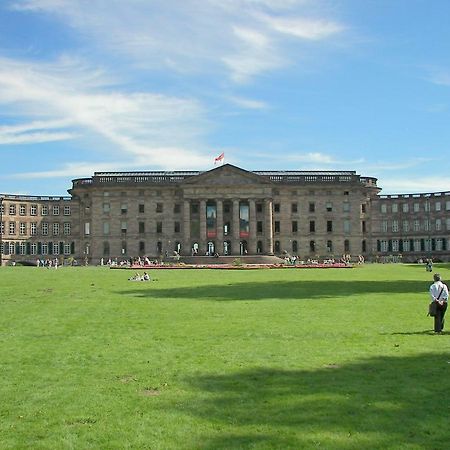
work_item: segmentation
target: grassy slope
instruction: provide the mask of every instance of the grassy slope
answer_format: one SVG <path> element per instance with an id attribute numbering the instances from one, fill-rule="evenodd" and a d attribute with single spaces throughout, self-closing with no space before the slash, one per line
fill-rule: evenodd
<path id="1" fill-rule="evenodd" d="M 160 449 L 183 448 L 328 448 L 332 449 L 371 448 L 445 449 L 448 445 L 448 418 L 450 411 L 450 372 L 449 335 L 432 336 L 432 321 L 425 316 L 430 275 L 421 266 L 375 265 L 356 269 L 227 271 L 208 270 L 154 271 L 157 281 L 149 283 L 127 282 L 129 272 L 96 268 L 64 268 L 57 271 L 33 268 L 2 268 L 0 272 L 0 360 L 1 364 L 0 407 L 0 448 L 143 448 Z M 449 266 L 440 267 L 444 279 L 450 279 Z"/>

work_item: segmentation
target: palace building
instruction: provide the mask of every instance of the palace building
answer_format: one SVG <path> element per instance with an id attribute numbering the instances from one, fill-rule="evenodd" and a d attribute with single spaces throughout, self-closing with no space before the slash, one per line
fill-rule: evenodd
<path id="1" fill-rule="evenodd" d="M 381 195 L 376 178 L 362 176 L 353 171 L 246 171 L 228 163 L 208 171 L 96 172 L 91 178 L 74 179 L 66 197 L 52 197 L 0 194 L 1 237 L 0 248 L 2 264 L 51 258 L 71 258 L 97 265 L 102 258 L 122 259 L 146 255 L 154 259 L 177 253 L 182 256 L 201 255 L 297 255 L 302 259 L 321 259 L 340 258 L 343 254 L 362 255 L 369 261 L 400 254 L 404 262 L 431 257 L 436 260 L 450 260 L 450 192 L 401 195 Z"/>

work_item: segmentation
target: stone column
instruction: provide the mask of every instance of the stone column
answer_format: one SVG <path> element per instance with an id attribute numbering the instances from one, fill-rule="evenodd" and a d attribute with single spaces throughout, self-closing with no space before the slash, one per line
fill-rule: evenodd
<path id="1" fill-rule="evenodd" d="M 190 226 L 190 200 L 184 200 L 183 211 L 183 225 L 182 223 L 183 231 L 183 243 L 182 254 L 190 256 L 191 252 Z"/>
<path id="2" fill-rule="evenodd" d="M 264 232 L 266 244 L 265 247 L 265 253 L 273 256 L 273 203 L 272 199 L 265 199 L 265 224 Z"/>
<path id="3" fill-rule="evenodd" d="M 206 200 L 200 200 L 200 240 L 199 245 L 200 247 L 199 252 L 200 250 L 200 255 L 204 255 L 207 249 L 207 245 L 206 244 L 207 240 L 206 231 Z"/>
<path id="4" fill-rule="evenodd" d="M 249 199 L 249 249 L 249 254 L 256 254 L 257 235 L 256 218 L 256 204 L 255 199 Z"/>
<path id="5" fill-rule="evenodd" d="M 239 254 L 240 236 L 240 229 L 239 206 L 239 199 L 233 199 L 233 213 L 232 234 L 233 238 L 232 245 L 232 253 L 236 255 Z"/>
<path id="6" fill-rule="evenodd" d="M 216 224 L 217 229 L 216 250 L 219 254 L 222 254 L 224 249 L 223 244 L 224 239 L 223 230 L 223 201 L 221 200 L 217 200 L 216 203 L 216 211 L 217 215 Z"/>

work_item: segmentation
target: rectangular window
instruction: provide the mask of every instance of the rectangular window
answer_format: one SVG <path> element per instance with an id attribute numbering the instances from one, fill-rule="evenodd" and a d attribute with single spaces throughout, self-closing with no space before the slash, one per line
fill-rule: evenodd
<path id="1" fill-rule="evenodd" d="M 103 222 L 103 235 L 109 235 L 110 231 L 110 223 L 108 222 Z"/>
<path id="2" fill-rule="evenodd" d="M 41 208 L 41 215 L 44 216 L 48 215 L 48 205 L 42 205 Z"/>
<path id="3" fill-rule="evenodd" d="M 420 221 L 416 219 L 415 221 L 414 219 L 413 226 L 413 230 L 416 231 L 420 231 Z"/>
<path id="4" fill-rule="evenodd" d="M 366 233 L 367 231 L 366 222 L 364 219 L 361 223 L 361 227 L 362 233 Z"/>
<path id="5" fill-rule="evenodd" d="M 179 214 L 181 211 L 181 204 L 177 203 L 174 206 L 174 214 Z"/>
<path id="6" fill-rule="evenodd" d="M 361 204 L 361 213 L 364 214 L 366 213 L 366 204 Z"/>
<path id="7" fill-rule="evenodd" d="M 37 222 L 32 222 L 30 225 L 30 235 L 34 236 L 37 235 Z"/>
<path id="8" fill-rule="evenodd" d="M 26 235 L 26 223 L 21 222 L 19 225 L 19 234 L 23 236 L 24 235 Z"/>
<path id="9" fill-rule="evenodd" d="M 14 235 L 16 231 L 15 232 L 16 228 L 16 226 L 15 222 L 9 222 L 9 233 L 10 235 Z"/>
<path id="10" fill-rule="evenodd" d="M 71 207 L 69 205 L 65 205 L 63 210 L 63 214 L 66 216 L 71 215 Z"/>
<path id="11" fill-rule="evenodd" d="M 420 204 L 418 203 L 414 203 L 413 206 L 413 211 L 415 212 L 419 212 L 420 210 Z"/>
<path id="12" fill-rule="evenodd" d="M 176 233 L 180 233 L 181 231 L 181 226 L 180 222 L 176 221 L 174 223 L 174 232 Z"/>
<path id="13" fill-rule="evenodd" d="M 127 233 L 127 223 L 126 221 L 122 221 L 121 224 L 121 233 L 123 234 Z"/>
<path id="14" fill-rule="evenodd" d="M 350 203 L 346 201 L 347 202 L 343 202 L 343 212 L 345 213 L 349 213 L 350 211 Z"/>
<path id="15" fill-rule="evenodd" d="M 441 219 L 436 219 L 435 224 L 435 230 L 437 231 L 441 231 L 442 227 L 442 223 Z"/>
<path id="16" fill-rule="evenodd" d="M 52 228 L 52 234 L 55 236 L 59 235 L 59 231 L 60 227 L 59 223 L 53 223 Z"/>
<path id="17" fill-rule="evenodd" d="M 424 219 L 424 231 L 429 231 L 430 229 L 430 223 L 429 219 Z"/>
<path id="18" fill-rule="evenodd" d="M 60 209 L 59 205 L 54 205 L 52 209 L 52 214 L 55 216 L 60 214 Z"/>
<path id="19" fill-rule="evenodd" d="M 351 223 L 349 219 L 344 219 L 343 224 L 343 230 L 345 234 L 349 234 L 351 231 Z"/>
<path id="20" fill-rule="evenodd" d="M 70 255 L 71 253 L 71 247 L 70 243 L 65 243 L 63 248 L 64 254 L 65 255 Z"/>
<path id="21" fill-rule="evenodd" d="M 263 209 L 263 204 L 261 203 L 256 203 L 256 212 L 258 213 L 262 213 Z"/>
<path id="22" fill-rule="evenodd" d="M 394 252 L 398 252 L 399 250 L 399 240 L 395 239 L 393 240 L 392 241 L 392 251 Z"/>
<path id="23" fill-rule="evenodd" d="M 327 202 L 326 205 L 326 211 L 328 212 L 332 212 L 333 210 L 333 206 L 331 202 Z"/>
<path id="24" fill-rule="evenodd" d="M 127 213 L 127 203 L 122 203 L 121 206 L 121 213 L 122 215 L 126 215 Z"/>
<path id="25" fill-rule="evenodd" d="M 84 227 L 84 234 L 86 235 L 90 235 L 90 222 L 85 222 Z"/>
<path id="26" fill-rule="evenodd" d="M 19 214 L 23 216 L 26 215 L 26 205 L 22 204 L 20 204 L 19 209 Z"/>
<path id="27" fill-rule="evenodd" d="M 431 208 L 430 206 L 430 202 L 428 201 L 427 200 L 424 204 L 424 211 L 426 212 L 430 212 Z"/>
<path id="28" fill-rule="evenodd" d="M 330 220 L 328 220 L 327 223 L 327 232 L 330 233 L 333 231 L 333 222 Z"/>
<path id="29" fill-rule="evenodd" d="M 71 223 L 69 222 L 64 222 L 63 227 L 63 231 L 66 236 L 71 234 Z"/>
<path id="30" fill-rule="evenodd" d="M 41 254 L 43 255 L 47 255 L 48 253 L 48 244 L 46 243 L 42 243 L 41 248 Z"/>
<path id="31" fill-rule="evenodd" d="M 310 221 L 309 224 L 309 231 L 312 233 L 316 232 L 315 231 L 315 221 L 313 220 L 314 221 Z"/>
<path id="32" fill-rule="evenodd" d="M 435 211 L 441 211 L 441 201 L 440 203 L 439 201 L 435 203 Z"/>
<path id="33" fill-rule="evenodd" d="M 382 203 L 381 206 L 381 213 L 387 213 L 387 205 L 384 203 Z M 385 241 L 380 241 L 383 242 Z"/>
<path id="34" fill-rule="evenodd" d="M 405 252 L 409 252 L 410 250 L 410 241 L 409 239 L 405 239 L 402 241 L 403 251 Z"/>
<path id="35" fill-rule="evenodd" d="M 37 243 L 32 243 L 31 246 L 31 255 L 37 255 L 38 246 Z"/>
<path id="36" fill-rule="evenodd" d="M 446 211 L 450 211 L 450 201 L 447 200 L 446 203 Z"/>
<path id="37" fill-rule="evenodd" d="M 280 221 L 274 221 L 274 232 L 276 233 L 280 233 Z"/>
<path id="38" fill-rule="evenodd" d="M 21 242 L 19 246 L 19 251 L 20 255 L 25 255 L 26 253 L 26 243 L 22 242 Z"/>
<path id="39" fill-rule="evenodd" d="M 41 234 L 44 236 L 48 235 L 49 225 L 48 223 L 44 222 L 42 222 L 41 225 Z"/>
<path id="40" fill-rule="evenodd" d="M 53 242 L 52 245 L 52 254 L 54 255 L 58 255 L 60 254 L 59 243 L 57 242 Z"/>
<path id="41" fill-rule="evenodd" d="M 278 203 L 276 203 L 273 205 L 274 213 L 279 213 L 280 211 L 280 204 Z"/>
<path id="42" fill-rule="evenodd" d="M 141 204 L 138 205 L 138 211 L 141 215 L 142 214 L 145 212 L 145 205 L 141 203 Z"/>
<path id="43" fill-rule="evenodd" d="M 14 242 L 9 242 L 9 251 L 8 253 L 12 255 L 15 254 L 15 246 Z"/>
<path id="44" fill-rule="evenodd" d="M 14 204 L 10 204 L 9 207 L 9 215 L 15 215 L 16 213 L 16 205 Z"/>
<path id="45" fill-rule="evenodd" d="M 32 216 L 36 216 L 37 214 L 37 205 L 34 204 L 30 206 L 30 215 Z"/>
<path id="46" fill-rule="evenodd" d="M 416 252 L 420 252 L 421 250 L 421 243 L 420 239 L 414 239 L 413 244 L 415 253 Z"/>
<path id="47" fill-rule="evenodd" d="M 256 230 L 258 234 L 262 234 L 263 232 L 263 222 L 261 221 L 257 221 L 257 228 Z"/>
<path id="48" fill-rule="evenodd" d="M 435 242 L 435 250 L 438 251 L 442 251 L 443 249 L 443 239 L 441 238 L 437 238 Z"/>
<path id="49" fill-rule="evenodd" d="M 110 203 L 103 203 L 103 213 L 109 213 L 110 211 Z"/>
<path id="50" fill-rule="evenodd" d="M 450 218 L 446 218 L 446 230 L 449 231 L 450 231 Z"/>
<path id="51" fill-rule="evenodd" d="M 392 232 L 398 232 L 399 230 L 399 224 L 398 220 L 393 220 L 392 223 Z"/>
<path id="52" fill-rule="evenodd" d="M 158 213 L 162 213 L 163 211 L 163 203 L 157 203 L 156 206 L 156 212 Z"/>
<path id="53" fill-rule="evenodd" d="M 138 232 L 141 234 L 145 233 L 145 222 L 139 222 L 138 225 Z"/>
<path id="54" fill-rule="evenodd" d="M 409 211 L 409 204 L 407 203 L 403 203 L 402 208 L 403 208 L 403 212 L 406 213 L 410 212 Z"/>
<path id="55" fill-rule="evenodd" d="M 296 203 L 292 203 L 291 206 L 291 212 L 293 213 L 297 213 L 298 211 L 298 204 Z"/>
<path id="56" fill-rule="evenodd" d="M 380 245 L 381 252 L 387 252 L 388 250 L 388 241 L 386 240 L 381 240 Z"/>
<path id="57" fill-rule="evenodd" d="M 315 212 L 315 203 L 313 202 L 309 202 L 309 212 Z"/>
<path id="58" fill-rule="evenodd" d="M 162 222 L 160 221 L 159 220 L 156 224 L 156 232 L 157 234 L 161 234 L 162 232 Z"/>
<path id="59" fill-rule="evenodd" d="M 403 220 L 402 227 L 404 232 L 409 232 L 410 227 L 409 226 L 409 221 L 407 220 Z"/>
<path id="60" fill-rule="evenodd" d="M 392 206 L 392 213 L 397 213 L 398 211 L 398 205 L 397 203 L 393 203 Z"/>
<path id="61" fill-rule="evenodd" d="M 383 220 L 381 223 L 381 232 L 386 233 L 388 229 L 388 222 L 387 220 Z"/>
<path id="62" fill-rule="evenodd" d="M 293 233 L 297 233 L 298 231 L 298 222 L 296 221 L 292 221 L 292 231 Z"/>

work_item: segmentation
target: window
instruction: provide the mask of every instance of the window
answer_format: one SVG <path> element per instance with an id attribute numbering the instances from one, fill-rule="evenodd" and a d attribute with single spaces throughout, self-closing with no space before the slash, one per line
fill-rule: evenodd
<path id="1" fill-rule="evenodd" d="M 145 222 L 139 222 L 138 225 L 138 232 L 141 234 L 145 233 Z"/>
<path id="2" fill-rule="evenodd" d="M 174 224 L 174 232 L 176 233 L 180 233 L 181 229 L 181 223 L 177 221 L 175 221 Z"/>
<path id="3" fill-rule="evenodd" d="M 280 233 L 280 221 L 274 221 L 274 232 L 276 233 Z"/>
<path id="4" fill-rule="evenodd" d="M 31 246 L 31 255 L 37 255 L 38 246 L 37 243 L 32 243 Z"/>
<path id="5" fill-rule="evenodd" d="M 333 231 L 333 222 L 330 220 L 328 220 L 327 223 L 327 232 L 329 233 Z"/>
<path id="6" fill-rule="evenodd" d="M 41 215 L 44 216 L 48 215 L 48 205 L 42 205 L 41 208 Z"/>
<path id="7" fill-rule="evenodd" d="M 25 255 L 26 253 L 26 243 L 22 242 L 19 245 L 19 251 L 20 255 Z"/>
<path id="8" fill-rule="evenodd" d="M 309 212 L 315 212 L 315 203 L 313 202 L 309 202 Z"/>
<path id="9" fill-rule="evenodd" d="M 446 218 L 446 230 L 449 231 L 450 231 L 450 218 Z"/>
<path id="10" fill-rule="evenodd" d="M 162 222 L 160 221 L 159 220 L 156 224 L 156 233 L 161 234 L 162 232 Z"/>
<path id="11" fill-rule="evenodd" d="M 424 219 L 424 231 L 429 231 L 430 229 L 430 223 L 429 219 Z"/>
<path id="12" fill-rule="evenodd" d="M 312 233 L 316 232 L 315 231 L 315 221 L 313 220 L 309 222 L 309 231 Z"/>
<path id="13" fill-rule="evenodd" d="M 84 234 L 86 235 L 90 235 L 90 222 L 85 222 L 84 227 Z"/>
<path id="14" fill-rule="evenodd" d="M 366 204 L 361 204 L 361 212 L 362 214 L 366 213 Z"/>
<path id="15" fill-rule="evenodd" d="M 280 242 L 281 241 L 278 240 L 274 241 L 274 252 L 278 254 L 281 252 L 281 247 Z"/>
<path id="16" fill-rule="evenodd" d="M 291 206 L 291 212 L 293 213 L 297 213 L 298 211 L 298 204 L 296 203 L 292 203 Z"/>
<path id="17" fill-rule="evenodd" d="M 22 222 L 19 225 L 19 234 L 22 235 L 26 235 L 26 223 Z"/>
<path id="18" fill-rule="evenodd" d="M 388 222 L 387 220 L 383 220 L 381 223 L 381 232 L 386 233 L 388 229 Z"/>
<path id="19" fill-rule="evenodd" d="M 258 234 L 262 234 L 263 232 L 263 222 L 261 221 L 257 221 L 256 228 L 256 230 Z"/>
<path id="20" fill-rule="evenodd" d="M 345 213 L 349 213 L 350 211 L 350 203 L 348 202 L 343 202 L 343 212 Z"/>
<path id="21" fill-rule="evenodd" d="M 442 251 L 443 249 L 443 239 L 441 238 L 437 238 L 435 242 L 435 250 L 438 251 Z"/>
<path id="22" fill-rule="evenodd" d="M 294 254 L 298 253 L 298 242 L 297 240 L 293 240 L 292 243 L 292 251 Z"/>
<path id="23" fill-rule="evenodd" d="M 416 231 L 420 231 L 420 221 L 416 219 L 415 221 L 414 219 L 413 226 L 413 230 Z"/>
<path id="24" fill-rule="evenodd" d="M 15 255 L 15 246 L 14 242 L 9 242 L 9 254 L 13 255 L 14 253 Z"/>
<path id="25" fill-rule="evenodd" d="M 59 250 L 59 243 L 57 242 L 53 242 L 52 245 L 52 254 L 55 255 L 59 255 L 60 251 Z"/>
<path id="26" fill-rule="evenodd" d="M 141 203 L 141 204 L 138 205 L 138 211 L 141 215 L 142 214 L 145 212 L 145 205 Z"/>
<path id="27" fill-rule="evenodd" d="M 49 225 L 47 222 L 42 222 L 41 225 L 41 234 L 44 236 L 48 235 Z"/>
<path id="28" fill-rule="evenodd" d="M 14 235 L 16 231 L 15 232 L 16 228 L 16 226 L 15 222 L 9 222 L 9 233 L 10 235 Z"/>
<path id="29" fill-rule="evenodd" d="M 446 211 L 450 211 L 450 201 L 446 201 Z"/>
<path id="30" fill-rule="evenodd" d="M 37 235 L 37 224 L 36 222 L 32 222 L 31 224 L 30 222 L 30 235 L 34 236 Z"/>
<path id="31" fill-rule="evenodd" d="M 351 231 L 351 223 L 349 219 L 344 219 L 343 224 L 343 230 L 345 234 L 349 234 Z"/>
<path id="32" fill-rule="evenodd" d="M 64 222 L 63 227 L 63 232 L 66 236 L 71 234 L 71 223 L 69 222 Z"/>
<path id="33" fill-rule="evenodd" d="M 52 209 L 52 214 L 55 216 L 60 214 L 60 209 L 59 205 L 54 205 Z"/>
<path id="34" fill-rule="evenodd" d="M 435 203 L 435 211 L 441 211 L 441 201 L 440 203 L 439 201 Z"/>
<path id="35" fill-rule="evenodd" d="M 392 223 L 392 232 L 398 232 L 399 230 L 399 224 L 398 220 L 393 220 Z"/>
<path id="36" fill-rule="evenodd" d="M 275 203 L 273 206 L 274 210 L 275 213 L 279 213 L 280 211 L 280 205 L 279 203 Z"/>
<path id="37" fill-rule="evenodd" d="M 366 233 L 367 231 L 366 222 L 364 219 L 361 223 L 361 227 L 362 233 Z"/>
<path id="38" fill-rule="evenodd" d="M 145 254 L 145 242 L 143 241 L 139 241 L 139 254 L 141 255 Z"/>
<path id="39" fill-rule="evenodd" d="M 382 203 L 381 206 L 381 213 L 387 213 L 387 205 L 384 203 Z"/>
<path id="40" fill-rule="evenodd" d="M 413 211 L 415 212 L 419 212 L 420 210 L 420 204 L 418 203 L 414 203 L 413 206 Z"/>
<path id="41" fill-rule="evenodd" d="M 442 227 L 442 223 L 441 219 L 436 219 L 435 224 L 435 230 L 437 231 L 441 231 Z"/>
<path id="42" fill-rule="evenodd" d="M 292 231 L 293 233 L 297 233 L 298 231 L 298 222 L 296 221 L 292 221 Z"/>
<path id="43" fill-rule="evenodd" d="M 9 207 L 9 215 L 15 215 L 16 213 L 16 205 L 14 204 L 10 204 Z"/>
<path id="44" fill-rule="evenodd" d="M 43 255 L 47 255 L 48 253 L 48 244 L 46 243 L 42 243 L 41 248 L 41 254 Z"/>
<path id="45" fill-rule="evenodd" d="M 127 222 L 125 221 L 121 221 L 121 232 L 122 234 L 126 234 L 127 232 Z"/>
<path id="46" fill-rule="evenodd" d="M 60 227 L 59 223 L 55 222 L 57 223 L 53 223 L 52 228 L 52 233 L 54 236 L 59 235 L 59 231 Z"/>
<path id="47" fill-rule="evenodd" d="M 20 204 L 19 207 L 19 214 L 23 216 L 26 215 L 26 205 L 22 204 Z"/>
<path id="48" fill-rule="evenodd" d="M 103 235 L 109 235 L 110 231 L 110 223 L 108 222 L 103 222 Z"/>
<path id="49" fill-rule="evenodd" d="M 388 241 L 386 240 L 381 240 L 380 244 L 380 248 L 381 252 L 387 252 L 388 250 Z"/>
<path id="50" fill-rule="evenodd" d="M 327 202 L 326 205 L 326 211 L 328 212 L 332 212 L 333 208 L 333 206 L 331 202 Z"/>
<path id="51" fill-rule="evenodd" d="M 364 239 L 361 243 L 361 247 L 362 253 L 366 253 L 367 251 L 367 244 L 365 240 Z"/>
<path id="52" fill-rule="evenodd" d="M 410 227 L 409 226 L 409 221 L 407 220 L 403 220 L 402 227 L 402 228 L 404 232 L 409 232 Z"/>
<path id="53" fill-rule="evenodd" d="M 309 243 L 309 248 L 310 252 L 313 252 L 311 253 L 315 252 L 315 247 L 316 249 L 315 242 L 316 241 L 312 240 Z"/>
<path id="54" fill-rule="evenodd" d="M 157 203 L 156 206 L 156 212 L 158 213 L 162 213 L 163 211 L 163 203 Z"/>
<path id="55" fill-rule="evenodd" d="M 63 214 L 66 216 L 71 215 L 71 207 L 69 205 L 65 205 L 63 210 Z"/>
<path id="56" fill-rule="evenodd" d="M 181 204 L 177 203 L 174 206 L 174 212 L 175 214 L 179 214 L 181 211 Z"/>
<path id="57" fill-rule="evenodd" d="M 430 212 L 431 208 L 430 207 L 430 202 L 428 201 L 427 200 L 424 204 L 424 211 L 426 212 Z"/>
<path id="58" fill-rule="evenodd" d="M 37 205 L 34 204 L 30 206 L 30 215 L 35 216 L 37 215 Z"/>
<path id="59" fill-rule="evenodd" d="M 350 251 L 350 242 L 347 238 L 345 241 L 344 239 L 344 251 L 345 253 L 349 253 Z"/>
<path id="60" fill-rule="evenodd" d="M 71 253 L 71 244 L 69 243 L 65 243 L 63 249 L 64 255 L 70 255 Z"/>
<path id="61" fill-rule="evenodd" d="M 261 213 L 263 212 L 263 204 L 261 203 L 256 203 L 256 212 Z"/>
<path id="62" fill-rule="evenodd" d="M 397 213 L 398 211 L 398 205 L 397 203 L 393 203 L 392 206 L 392 213 Z"/>
<path id="63" fill-rule="evenodd" d="M 331 240 L 327 240 L 327 251 L 331 253 L 333 250 L 333 245 Z"/>
<path id="64" fill-rule="evenodd" d="M 121 213 L 122 215 L 126 215 L 127 213 L 128 206 L 127 208 L 127 203 L 122 203 L 121 206 Z"/>
<path id="65" fill-rule="evenodd" d="M 394 252 L 398 252 L 399 250 L 399 240 L 395 239 L 393 239 L 392 242 L 392 251 Z"/>
<path id="66" fill-rule="evenodd" d="M 403 212 L 406 213 L 410 212 L 409 211 L 409 204 L 407 203 L 403 203 L 402 208 L 403 208 Z"/>
<path id="67" fill-rule="evenodd" d="M 410 250 L 410 240 L 408 239 L 404 239 L 402 242 L 402 247 L 404 252 L 409 252 Z"/>
<path id="68" fill-rule="evenodd" d="M 4 235 L 4 224 L 3 220 L 0 224 L 0 234 L 3 235 Z"/>
<path id="69" fill-rule="evenodd" d="M 105 213 L 109 213 L 110 211 L 110 203 L 103 203 L 103 212 Z"/>
<path id="70" fill-rule="evenodd" d="M 414 239 L 413 243 L 413 247 L 415 252 L 420 252 L 421 250 L 421 243 L 420 239 Z"/>

